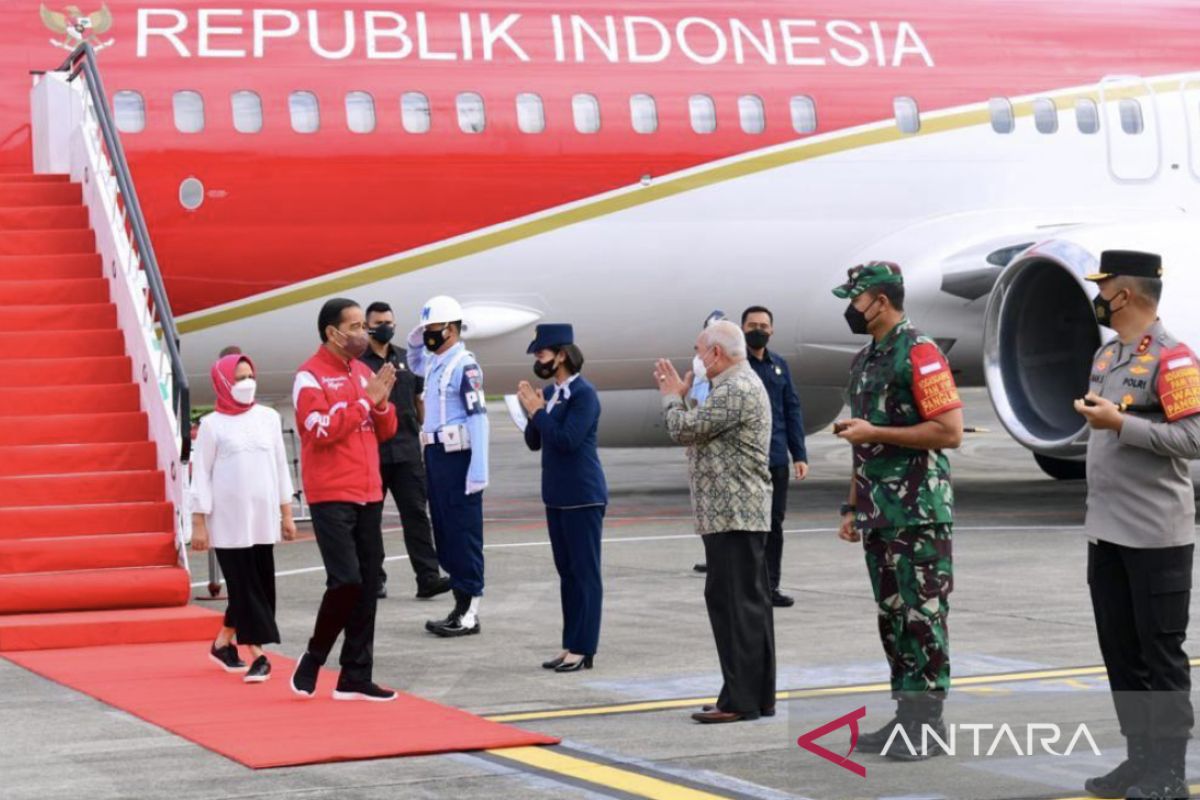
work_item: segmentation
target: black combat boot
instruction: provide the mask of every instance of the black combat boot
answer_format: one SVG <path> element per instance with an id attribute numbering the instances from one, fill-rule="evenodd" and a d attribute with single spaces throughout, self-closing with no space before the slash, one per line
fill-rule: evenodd
<path id="1" fill-rule="evenodd" d="M 1188 738 L 1172 738 L 1170 739 L 1155 739 L 1150 744 L 1146 771 L 1127 792 L 1126 798 L 1145 798 L 1149 800 L 1187 800 L 1191 797 L 1186 779 L 1185 761 Z"/>
<path id="2" fill-rule="evenodd" d="M 913 748 L 911 751 L 899 735 L 885 755 L 890 759 L 907 762 L 920 761 L 945 754 L 944 750 L 935 739 L 934 735 L 943 742 L 947 741 L 947 730 L 942 716 L 944 695 L 940 693 L 932 693 L 912 697 L 900 704 L 900 722 Z M 925 737 L 925 728 L 930 730 L 930 735 Z"/>
<path id="3" fill-rule="evenodd" d="M 892 735 L 894 729 L 900 722 L 904 715 L 902 710 L 905 700 L 897 699 L 897 712 L 885 725 L 875 731 L 862 734 L 858 738 L 855 750 L 859 752 L 874 754 L 879 754 Z"/>
<path id="4" fill-rule="evenodd" d="M 456 601 L 455 605 L 449 614 L 444 619 L 438 620 L 428 620 L 425 625 L 426 630 L 430 632 L 434 632 L 438 629 L 448 626 L 455 626 L 470 607 L 471 598 L 468 594 L 457 589 L 453 589 L 453 595 Z"/>
<path id="5" fill-rule="evenodd" d="M 1150 740 L 1143 736 L 1129 736 L 1127 740 L 1127 758 L 1109 773 L 1085 780 L 1084 789 L 1093 796 L 1118 800 L 1125 797 L 1130 788 L 1140 779 L 1147 768 Z"/>

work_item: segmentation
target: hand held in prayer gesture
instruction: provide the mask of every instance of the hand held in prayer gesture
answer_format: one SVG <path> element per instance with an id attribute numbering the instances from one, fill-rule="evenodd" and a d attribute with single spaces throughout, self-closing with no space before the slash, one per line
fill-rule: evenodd
<path id="1" fill-rule="evenodd" d="M 396 371 L 394 365 L 386 362 L 381 369 L 368 381 L 365 391 L 373 406 L 380 408 L 386 405 L 392 389 L 396 380 Z"/>
<path id="2" fill-rule="evenodd" d="M 541 393 L 532 387 L 528 381 L 521 381 L 518 385 L 517 392 L 519 401 L 526 414 L 531 417 L 539 410 L 545 408 L 546 403 Z"/>
<path id="3" fill-rule="evenodd" d="M 692 376 L 691 372 L 688 373 L 688 383 L 681 379 L 677 371 L 668 359 L 658 359 L 654 372 L 656 384 L 664 397 L 674 395 L 683 397 Z"/>

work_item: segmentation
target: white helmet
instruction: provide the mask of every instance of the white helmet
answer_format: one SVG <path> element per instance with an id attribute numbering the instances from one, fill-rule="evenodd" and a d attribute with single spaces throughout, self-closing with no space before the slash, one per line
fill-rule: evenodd
<path id="1" fill-rule="evenodd" d="M 426 302 L 421 312 L 420 322 L 422 326 L 426 325 L 443 323 L 458 322 L 463 320 L 463 311 L 461 305 L 453 298 L 442 294 L 431 298 Z"/>

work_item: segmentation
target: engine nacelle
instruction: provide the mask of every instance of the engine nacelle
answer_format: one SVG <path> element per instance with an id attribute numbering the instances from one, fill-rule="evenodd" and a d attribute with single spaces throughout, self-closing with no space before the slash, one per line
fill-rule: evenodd
<path id="1" fill-rule="evenodd" d="M 1200 290 L 1200 273 L 1194 263 L 1200 240 L 1195 223 L 1170 222 L 1124 226 L 1081 227 L 1031 247 L 1006 266 L 992 292 L 984 318 L 984 374 L 992 404 L 1001 423 L 1018 442 L 1038 455 L 1055 459 L 1080 459 L 1085 455 L 1088 430 L 1083 418 L 1074 411 L 1073 401 L 1087 393 L 1090 368 L 1097 348 L 1115 334 L 1097 323 L 1090 303 L 1098 289 L 1083 276 L 1097 271 L 1100 252 L 1109 249 L 1129 249 L 1160 253 L 1164 262 L 1164 294 L 1160 310 L 1167 328 L 1183 341 L 1194 345 L 1200 338 L 1200 318 L 1190 306 Z"/>

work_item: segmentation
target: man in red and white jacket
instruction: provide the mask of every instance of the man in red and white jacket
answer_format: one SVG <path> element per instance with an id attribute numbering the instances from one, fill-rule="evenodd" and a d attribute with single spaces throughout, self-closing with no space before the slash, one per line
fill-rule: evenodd
<path id="1" fill-rule="evenodd" d="M 306 652 L 297 663 L 291 681 L 293 691 L 306 698 L 314 695 L 320 667 L 324 664 L 339 634 L 345 633 L 340 659 L 342 668 L 333 699 L 393 701 L 396 692 L 376 685 L 372 679 L 375 613 L 383 560 L 382 519 L 383 498 L 377 443 L 391 439 L 397 432 L 396 410 L 388 400 L 396 370 L 389 364 L 376 373 L 357 359 L 367 348 L 365 317 L 357 302 L 337 297 L 324 303 L 317 324 L 323 346 L 298 370 L 292 392 L 301 442 L 302 481 L 311 509 L 314 531 L 327 573 L 327 587 Z"/>

